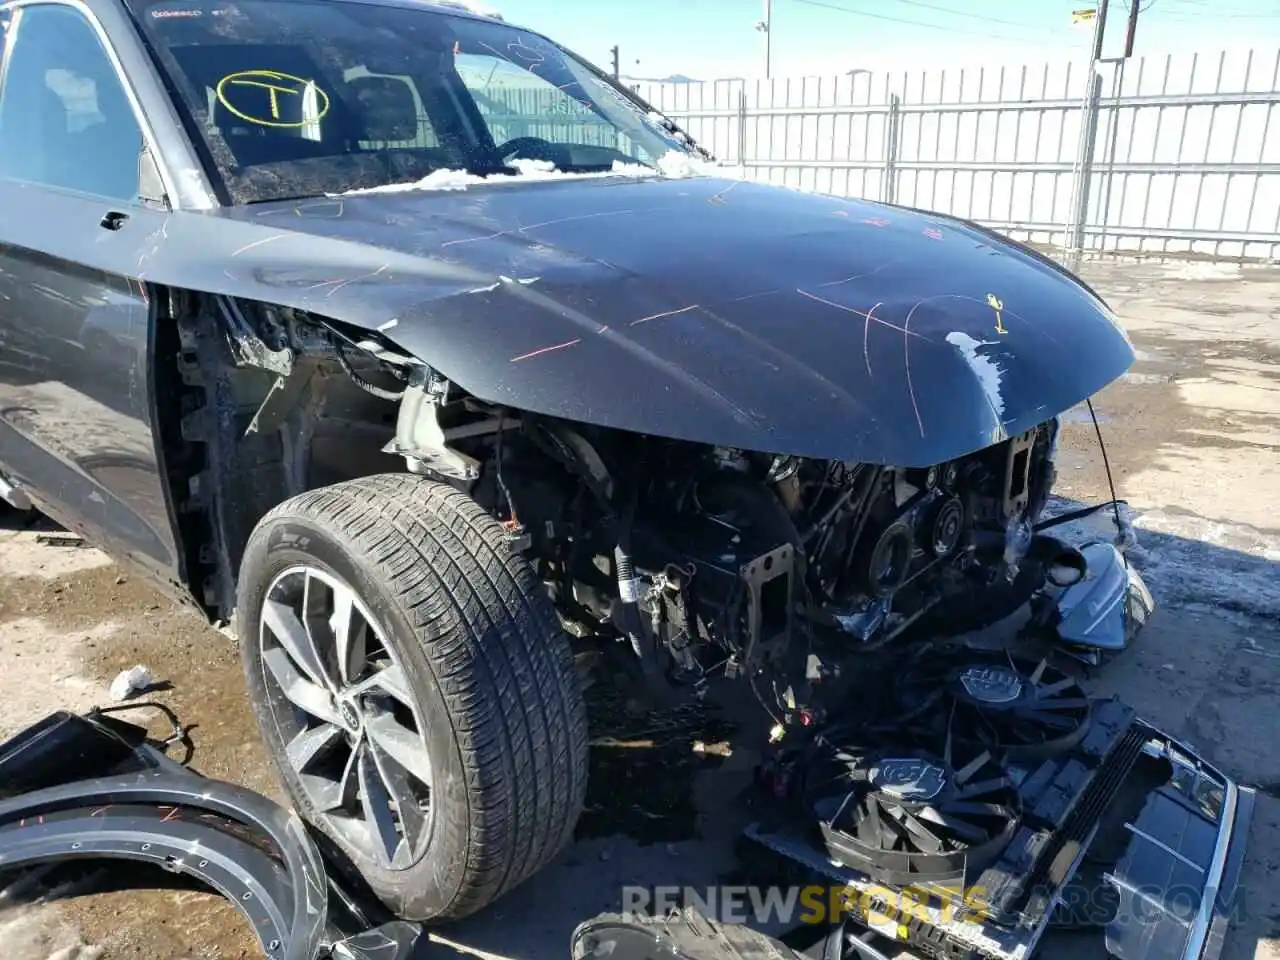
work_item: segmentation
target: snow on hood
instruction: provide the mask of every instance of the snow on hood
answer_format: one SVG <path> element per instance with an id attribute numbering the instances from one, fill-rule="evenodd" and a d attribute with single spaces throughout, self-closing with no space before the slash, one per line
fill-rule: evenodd
<path id="1" fill-rule="evenodd" d="M 417 191 L 462 191 L 472 186 L 511 184 L 553 180 L 615 178 L 619 177 L 639 179 L 658 176 L 668 179 L 681 179 L 700 176 L 737 177 L 738 172 L 672 149 L 659 160 L 655 167 L 637 163 L 615 162 L 609 171 L 580 173 L 560 171 L 549 160 L 513 159 L 508 165 L 518 172 L 514 175 L 502 174 L 478 175 L 462 170 L 436 170 L 420 180 L 352 190 L 331 196 L 348 196 L 379 193 L 395 193 Z"/>
<path id="2" fill-rule="evenodd" d="M 979 353 L 981 347 L 999 346 L 999 341 L 978 340 L 962 332 L 948 333 L 945 340 L 955 347 L 978 381 L 998 421 L 1002 423 L 1005 415 L 1005 404 L 1002 392 L 1003 371 L 995 359 L 985 353 Z M 996 442 L 1006 438 L 998 435 L 992 442 Z"/>
<path id="3" fill-rule="evenodd" d="M 739 169 L 723 167 L 711 161 L 705 160 L 692 155 L 677 151 L 669 151 L 658 162 L 657 167 L 662 176 L 668 179 L 681 179 L 700 176 L 730 178 L 739 178 L 741 174 Z"/>

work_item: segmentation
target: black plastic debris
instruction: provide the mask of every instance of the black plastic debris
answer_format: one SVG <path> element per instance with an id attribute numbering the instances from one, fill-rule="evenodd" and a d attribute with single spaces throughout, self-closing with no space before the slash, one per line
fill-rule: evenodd
<path id="1" fill-rule="evenodd" d="M 98 710 L 82 716 L 64 712 L 54 713 L 0 746 L 0 873 L 78 860 L 115 859 L 154 865 L 204 883 L 230 900 L 247 919 L 270 960 L 407 960 L 421 932 L 415 925 L 394 921 L 371 929 L 353 896 L 337 887 L 326 871 L 320 852 L 300 819 L 259 794 L 228 783 L 207 779 L 170 758 L 164 748 L 185 738 L 173 715 L 174 736 L 164 743 L 153 743 L 144 729 Z"/>

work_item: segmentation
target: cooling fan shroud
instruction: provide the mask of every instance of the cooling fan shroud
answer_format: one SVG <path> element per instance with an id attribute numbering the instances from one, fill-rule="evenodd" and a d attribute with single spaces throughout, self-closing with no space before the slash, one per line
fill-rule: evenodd
<path id="1" fill-rule="evenodd" d="M 830 858 L 877 881 L 901 885 L 958 880 L 991 864 L 1011 840 L 1020 822 L 1020 802 L 1014 781 L 984 750 L 957 767 L 949 754 L 882 744 L 874 749 L 833 748 L 807 781 L 809 800 Z"/>
<path id="2" fill-rule="evenodd" d="M 917 738 L 938 746 L 950 740 L 973 751 L 986 749 L 994 756 L 1012 762 L 1039 759 L 1063 753 L 1077 746 L 1089 730 L 1092 702 L 1077 680 L 1042 660 L 1016 658 L 1007 653 L 966 650 L 956 652 L 925 652 L 913 659 L 897 680 L 893 696 L 893 723 L 909 727 Z"/>

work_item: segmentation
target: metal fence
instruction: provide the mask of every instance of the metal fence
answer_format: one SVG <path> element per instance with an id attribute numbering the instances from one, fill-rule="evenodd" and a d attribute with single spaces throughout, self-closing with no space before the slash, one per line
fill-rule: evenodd
<path id="1" fill-rule="evenodd" d="M 630 140 L 619 134 L 613 125 L 560 90 L 540 87 L 494 88 L 486 93 L 473 92 L 476 103 L 494 139 L 501 143 L 515 138 L 528 137 L 584 145 L 611 147 L 630 153 Z"/>
<path id="2" fill-rule="evenodd" d="M 638 82 L 635 89 L 726 163 L 738 165 L 751 178 L 830 193 L 921 207 L 972 219 L 1022 239 L 1083 251 L 1136 251 L 1275 260 L 1280 251 L 1280 51 L 1145 57 L 1090 70 L 1085 63 L 895 73 L 675 84 Z"/>

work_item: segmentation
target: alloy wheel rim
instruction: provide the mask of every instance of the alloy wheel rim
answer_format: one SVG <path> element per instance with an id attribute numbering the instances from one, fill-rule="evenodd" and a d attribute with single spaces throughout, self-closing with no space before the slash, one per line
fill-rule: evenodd
<path id="1" fill-rule="evenodd" d="M 294 566 L 280 573 L 269 586 L 260 616 L 259 642 L 269 710 L 285 745 L 285 761 L 293 770 L 313 808 L 333 830 L 384 868 L 404 869 L 420 858 L 432 825 L 432 768 L 420 706 L 414 699 L 402 664 L 386 641 L 386 634 L 352 587 L 330 573 L 308 566 Z"/>

